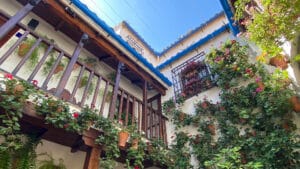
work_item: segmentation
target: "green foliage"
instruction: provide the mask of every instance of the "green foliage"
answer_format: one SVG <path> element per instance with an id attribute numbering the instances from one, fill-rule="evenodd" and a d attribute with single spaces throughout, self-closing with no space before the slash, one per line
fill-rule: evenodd
<path id="1" fill-rule="evenodd" d="M 247 48 L 246 46 L 242 46 L 234 40 L 230 40 L 232 41 L 226 41 L 222 46 L 220 49 L 212 49 L 210 53 L 206 56 L 206 61 L 210 66 L 211 64 L 212 73 L 216 74 L 218 78 L 217 81 L 217 85 L 222 88 L 229 88 L 236 85 L 238 83 L 238 79 L 242 77 L 245 79 L 247 79 L 254 76 L 253 75 L 257 72 L 256 67 L 248 62 Z"/>
<path id="2" fill-rule="evenodd" d="M 17 169 L 35 169 L 36 159 L 37 156 L 35 152 L 36 147 L 40 141 L 40 140 L 33 136 L 22 135 L 23 139 L 22 141 L 23 145 L 18 149 L 16 150 L 12 150 L 8 149 L 0 151 L 0 168 L 3 169 L 12 169 L 10 168 Z"/>
<path id="3" fill-rule="evenodd" d="M 44 64 L 43 69 L 43 73 L 44 75 L 48 75 L 48 74 L 54 65 L 57 60 L 57 59 L 53 54 L 51 55 L 50 56 Z M 58 66 L 65 67 L 65 65 L 61 60 L 60 63 L 59 62 Z"/>
<path id="4" fill-rule="evenodd" d="M 60 159 L 58 164 L 55 164 L 55 161 L 53 157 L 49 155 L 48 154 L 49 159 L 47 159 L 40 161 L 40 165 L 38 169 L 67 169 L 65 165 L 63 163 L 63 159 Z"/>
<path id="5" fill-rule="evenodd" d="M 44 116 L 45 118 L 46 123 L 51 124 L 58 128 L 64 128 L 65 130 L 74 132 L 78 132 L 82 131 L 82 129 L 77 122 L 77 116 L 75 116 L 75 113 L 79 115 L 80 114 L 76 111 L 73 115 L 70 113 L 69 106 L 61 100 L 55 100 L 51 98 L 47 97 L 49 98 L 44 98 L 41 103 L 36 106 L 37 115 L 38 114 Z"/>
<path id="6" fill-rule="evenodd" d="M 183 132 L 178 132 L 180 133 L 175 133 L 176 137 L 175 141 L 174 139 L 174 144 L 171 145 L 172 149 L 170 149 L 169 156 L 171 159 L 171 161 L 168 167 L 168 168 L 173 169 L 183 168 L 186 169 L 192 168 L 192 166 L 190 164 L 190 160 L 191 156 L 189 151 L 189 147 L 187 145 L 189 141 L 189 138 L 187 134 Z"/>
<path id="7" fill-rule="evenodd" d="M 206 161 L 204 165 L 207 167 L 212 167 L 215 169 L 230 169 L 234 168 L 255 169 L 262 169 L 263 167 L 262 163 L 260 162 L 254 162 L 244 165 L 243 165 L 241 161 L 240 152 L 239 152 L 241 148 L 239 147 L 232 147 L 234 148 L 229 148 L 223 149 L 217 154 L 215 156 L 212 160 L 208 161 Z"/>
<path id="8" fill-rule="evenodd" d="M 170 162 L 169 155 L 169 151 L 167 149 L 167 145 L 165 145 L 163 141 L 160 139 L 152 139 L 151 141 L 147 143 L 147 147 L 148 153 L 146 157 L 146 158 L 151 160 L 154 164 L 155 165 L 164 165 L 169 166 Z"/>
<path id="9" fill-rule="evenodd" d="M 21 43 L 18 50 L 18 54 L 20 57 L 24 57 L 29 51 L 34 44 L 35 44 L 37 40 L 35 39 L 27 38 L 29 39 L 27 39 Z M 33 68 L 37 63 L 39 59 L 39 50 L 42 45 L 38 45 L 32 52 L 29 58 L 30 68 Z"/>
<path id="10" fill-rule="evenodd" d="M 295 124 L 293 124 L 291 116 L 292 108 L 290 101 L 291 96 L 296 94 L 291 88 L 290 82 L 287 72 L 278 69 L 271 73 L 267 72 L 262 64 L 251 64 L 248 62 L 247 49 L 234 41 L 228 41 L 219 49 L 214 49 L 207 56 L 207 61 L 210 65 L 213 71 L 218 74 L 217 83 L 222 91 L 218 94 L 221 98 L 220 102 L 216 103 L 204 99 L 195 104 L 196 114 L 193 118 L 193 125 L 197 127 L 199 133 L 189 139 L 189 144 L 192 148 L 192 152 L 198 160 L 201 168 L 209 167 L 218 169 L 221 168 L 244 168 L 248 169 L 259 168 L 266 168 L 279 169 L 284 168 L 291 169 L 300 167 L 300 157 L 297 148 L 299 148 L 299 140 L 295 134 Z M 218 135 L 214 134 L 213 130 L 218 131 Z M 211 124 L 218 127 L 214 129 Z"/>
<path id="11" fill-rule="evenodd" d="M 3 114 L 0 115 L 0 120 L 2 124 L 0 127 L 0 135 L 4 137 L 5 141 L 0 145 L 0 150 L 13 149 L 18 149 L 22 147 L 22 143 L 21 138 L 19 121 L 22 116 L 23 105 L 28 98 L 30 94 L 34 91 L 34 87 L 30 84 L 25 81 L 19 81 L 15 79 L 9 79 L 5 80 L 1 80 L 0 83 L 4 83 L 5 87 L 6 88 L 0 91 L 0 109 Z"/>
<path id="12" fill-rule="evenodd" d="M 175 107 L 175 103 L 173 99 L 174 98 L 170 98 L 170 99 L 162 103 L 162 109 L 164 114 L 169 114 L 171 110 L 172 111 Z"/>
<path id="13" fill-rule="evenodd" d="M 300 22 L 299 18 L 300 8 L 300 0 L 286 1 L 288 0 L 260 0 L 263 10 L 264 11 L 258 12 L 253 12 L 250 23 L 246 25 L 247 31 L 249 34 L 251 40 L 261 47 L 261 49 L 272 56 L 275 56 L 283 50 L 279 46 L 283 44 L 282 37 L 286 40 L 291 40 L 296 37 L 296 33 L 300 31 Z M 234 4 L 236 8 L 236 19 L 240 19 L 245 16 L 243 14 L 245 10 L 245 4 L 251 0 L 237 0 Z"/>

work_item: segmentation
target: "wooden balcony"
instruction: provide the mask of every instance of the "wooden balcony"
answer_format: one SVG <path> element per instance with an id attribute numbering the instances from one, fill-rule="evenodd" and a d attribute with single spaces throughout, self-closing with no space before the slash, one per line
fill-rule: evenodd
<path id="1" fill-rule="evenodd" d="M 85 48 L 92 53 L 97 53 L 101 56 L 96 58 L 102 61 L 109 66 L 116 70 L 116 78 L 112 80 L 100 74 L 95 67 L 89 65 L 82 60 L 78 59 L 80 51 L 83 48 L 82 37 L 72 55 L 64 50 L 62 46 L 60 47 L 46 37 L 40 35 L 18 22 L 0 41 L 0 70 L 4 72 L 9 73 L 18 78 L 31 82 L 34 80 L 38 81 L 38 88 L 53 95 L 58 98 L 68 102 L 75 107 L 80 108 L 86 105 L 94 109 L 98 110 L 98 115 L 107 117 L 113 120 L 122 120 L 125 126 L 129 125 L 136 124 L 140 132 L 145 132 L 146 138 L 161 138 L 166 140 L 166 128 L 165 124 L 166 118 L 162 116 L 160 104 L 161 104 L 160 96 L 160 92 L 154 97 L 149 99 L 147 96 L 148 85 L 152 83 L 143 82 L 144 77 L 135 74 L 128 63 L 123 64 L 104 50 L 96 45 L 94 41 Z M 142 97 L 137 97 L 136 93 L 131 93 L 119 86 L 121 73 L 132 82 L 137 82 L 134 85 L 142 88 L 141 93 Z M 7 22 L 10 17 L 5 13 L 1 11 L 0 22 L 0 26 Z M 73 32 L 71 39 L 78 40 L 78 32 Z M 49 19 L 51 13 L 43 17 Z M 37 9 L 38 14 L 41 9 Z M 70 28 L 68 25 L 64 27 Z"/>

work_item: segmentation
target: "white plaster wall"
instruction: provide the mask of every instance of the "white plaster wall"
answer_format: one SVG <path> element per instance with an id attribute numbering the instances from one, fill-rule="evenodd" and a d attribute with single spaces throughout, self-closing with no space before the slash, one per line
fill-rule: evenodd
<path id="1" fill-rule="evenodd" d="M 143 56 L 151 63 L 155 66 L 157 65 L 157 56 L 151 52 L 149 48 L 137 37 L 126 27 L 124 23 L 120 23 L 115 29 L 116 33 L 117 33 L 126 41 L 127 41 L 127 37 L 128 35 L 134 39 L 138 44 L 140 46 L 143 48 Z"/>
<path id="2" fill-rule="evenodd" d="M 36 149 L 36 153 L 38 154 L 37 163 L 39 166 L 39 161 L 42 160 L 47 160 L 50 158 L 42 154 L 46 153 L 50 155 L 54 158 L 56 164 L 60 163 L 59 162 L 59 159 L 62 159 L 64 164 L 65 165 L 67 169 L 82 169 L 84 165 L 86 153 L 81 151 L 79 151 L 75 153 L 71 153 L 71 151 L 70 147 L 68 147 L 45 140 L 42 140 L 42 143 L 38 145 Z"/>

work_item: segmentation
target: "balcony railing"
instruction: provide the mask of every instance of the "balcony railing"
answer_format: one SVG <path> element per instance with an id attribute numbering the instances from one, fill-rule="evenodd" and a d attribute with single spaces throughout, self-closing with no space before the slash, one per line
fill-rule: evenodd
<path id="1" fill-rule="evenodd" d="M 68 102 L 74 106 L 81 107 L 87 105 L 92 108 L 99 110 L 97 115 L 105 116 L 109 116 L 110 107 L 113 102 L 113 91 L 115 84 L 110 80 L 104 77 L 92 67 L 81 61 L 77 60 L 67 79 L 63 79 L 66 72 L 66 65 L 70 63 L 72 56 L 49 40 L 48 38 L 43 37 L 28 29 L 23 24 L 19 24 L 4 38 L 6 42 L 1 44 L 0 53 L 0 70 L 4 72 L 9 73 L 20 79 L 26 80 L 30 83 L 34 80 L 38 81 L 37 87 L 44 91 L 52 94 L 58 98 Z M 116 100 L 114 101 L 116 106 L 113 109 L 115 113 L 114 120 L 122 120 L 125 126 L 136 124 L 140 132 L 145 131 L 147 138 L 165 138 L 165 120 L 162 116 L 159 109 L 147 105 L 148 109 L 147 114 L 143 113 L 144 102 L 140 99 L 119 86 Z M 143 121 L 143 115 L 146 122 L 146 125 Z M 67 83 L 64 85 L 59 85 L 62 83 Z M 58 92 L 60 90 L 63 92 Z"/>
<path id="2" fill-rule="evenodd" d="M 209 89 L 215 86 L 215 77 L 211 72 L 209 66 L 204 62 L 205 54 L 203 51 L 195 56 L 186 61 L 180 65 L 172 69 L 172 76 L 174 89 L 175 97 L 182 96 L 186 97 L 184 98 L 189 98 L 199 93 Z"/>

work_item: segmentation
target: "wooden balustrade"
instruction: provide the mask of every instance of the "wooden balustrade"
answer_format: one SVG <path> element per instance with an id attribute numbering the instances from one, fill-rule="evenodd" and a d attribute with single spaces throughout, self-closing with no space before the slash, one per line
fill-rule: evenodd
<path id="1" fill-rule="evenodd" d="M 112 119 L 117 120 L 122 120 L 125 126 L 132 125 L 137 125 L 137 127 L 140 132 L 144 131 L 147 138 L 163 138 L 162 130 L 166 128 L 160 123 L 165 123 L 161 119 L 161 110 L 158 109 L 154 110 L 153 107 L 146 105 L 147 101 L 146 99 L 141 100 L 120 87 L 116 88 L 114 83 L 101 75 L 90 67 L 78 60 L 71 65 L 79 65 L 80 69 L 74 71 L 68 72 L 67 76 L 64 76 L 66 72 L 71 70 L 71 68 L 67 69 L 59 70 L 63 75 L 61 76 L 57 74 L 58 68 L 62 62 L 67 60 L 69 65 L 72 58 L 72 56 L 62 49 L 48 40 L 27 29 L 23 25 L 19 24 L 20 29 L 17 32 L 22 35 L 12 44 L 8 48 L 0 57 L 0 70 L 12 74 L 18 78 L 29 81 L 29 83 L 36 79 L 42 79 L 39 83 L 37 87 L 42 90 L 49 92 L 57 97 L 77 106 L 82 107 L 86 105 L 94 109 L 99 110 L 99 115 L 106 115 L 110 117 L 110 111 L 114 112 Z M 17 56 L 16 52 L 22 43 L 29 38 L 33 38 L 35 42 L 26 53 L 24 56 L 16 60 Z M 32 54 L 32 53 L 43 44 L 45 50 L 39 56 L 38 61 L 34 67 L 26 68 Z M 55 57 L 55 61 L 51 66 L 49 71 L 45 74 L 41 75 L 41 72 L 49 59 L 49 57 Z M 19 62 L 11 69 L 7 68 L 7 64 L 13 60 L 10 59 L 16 59 L 12 62 Z M 87 80 L 85 86 L 82 86 L 82 80 L 84 76 L 87 76 Z M 112 89 L 117 89 L 117 94 L 113 101 Z M 74 82 L 70 82 L 70 78 L 76 78 Z M 25 75 L 24 70 L 30 74 Z M 147 97 L 146 93 L 143 97 Z M 7 43 L 2 46 L 8 45 Z M 114 102 L 113 106 L 110 105 Z M 90 89 L 92 85 L 94 87 Z"/>

